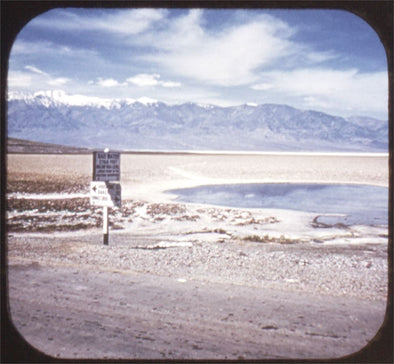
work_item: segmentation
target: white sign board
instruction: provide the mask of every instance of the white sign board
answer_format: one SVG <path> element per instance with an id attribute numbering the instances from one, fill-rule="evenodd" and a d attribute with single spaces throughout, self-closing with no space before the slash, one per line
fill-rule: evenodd
<path id="1" fill-rule="evenodd" d="M 120 181 L 120 152 L 93 152 L 93 181 Z"/>
<path id="2" fill-rule="evenodd" d="M 121 184 L 117 183 L 98 181 L 92 181 L 90 187 L 90 204 L 94 206 L 120 207 L 121 207 Z"/>

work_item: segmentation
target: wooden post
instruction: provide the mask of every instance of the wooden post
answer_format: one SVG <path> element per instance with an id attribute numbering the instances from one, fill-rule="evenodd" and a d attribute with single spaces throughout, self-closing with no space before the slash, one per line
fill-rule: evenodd
<path id="1" fill-rule="evenodd" d="M 108 207 L 121 207 L 121 185 L 114 182 L 120 181 L 120 152 L 115 152 L 109 153 L 109 149 L 105 148 L 104 152 L 93 152 L 93 181 L 91 182 L 90 195 L 90 203 L 95 206 L 103 206 L 103 212 L 102 218 L 103 222 L 103 245 L 109 245 L 109 224 Z"/>
<path id="2" fill-rule="evenodd" d="M 109 227 L 108 214 L 108 208 L 109 207 L 105 206 L 103 208 L 103 243 L 104 245 L 108 245 L 108 235 L 109 230 L 108 225 Z"/>

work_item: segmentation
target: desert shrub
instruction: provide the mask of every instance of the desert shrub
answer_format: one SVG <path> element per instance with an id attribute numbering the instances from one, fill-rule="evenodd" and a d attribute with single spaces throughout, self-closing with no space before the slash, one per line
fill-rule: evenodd
<path id="1" fill-rule="evenodd" d="M 89 192 L 90 181 L 87 177 L 81 176 L 83 177 L 45 176 L 41 176 L 26 174 L 22 174 L 20 175 L 9 175 L 7 182 L 7 193 L 64 193 Z"/>
<path id="2" fill-rule="evenodd" d="M 20 211 L 37 210 L 38 212 L 59 211 L 70 211 L 81 212 L 86 211 L 91 208 L 89 198 L 83 198 L 61 199 L 52 200 L 48 199 L 14 199 L 12 198 L 7 200 L 7 207 L 8 211 Z"/>
<path id="3" fill-rule="evenodd" d="M 267 234 L 263 236 L 255 235 L 254 235 L 243 237 L 242 240 L 246 241 L 264 243 L 272 243 L 289 244 L 297 242 L 295 241 L 297 240 L 287 238 L 283 235 L 282 234 L 279 238 L 275 237 L 271 237 Z"/>
<path id="4" fill-rule="evenodd" d="M 187 211 L 184 205 L 174 204 L 158 203 L 154 203 L 148 205 L 146 210 L 147 214 L 153 217 L 160 214 L 171 215 L 183 214 Z"/>
<path id="5" fill-rule="evenodd" d="M 183 216 L 173 217 L 172 216 L 172 220 L 181 221 L 195 221 L 201 218 L 200 217 L 199 215 L 181 215 Z"/>

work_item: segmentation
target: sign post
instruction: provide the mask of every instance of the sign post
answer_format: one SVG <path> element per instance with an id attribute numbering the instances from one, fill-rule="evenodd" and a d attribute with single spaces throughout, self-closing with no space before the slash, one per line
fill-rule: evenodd
<path id="1" fill-rule="evenodd" d="M 120 183 L 114 182 L 92 181 L 90 185 L 90 204 L 94 206 L 121 207 L 121 187 Z"/>
<path id="2" fill-rule="evenodd" d="M 120 180 L 120 153 L 116 152 L 109 152 L 107 148 L 104 152 L 93 152 L 93 180 L 90 186 L 90 203 L 94 206 L 103 206 L 103 244 L 108 246 L 109 238 L 109 226 L 108 207 L 121 207 L 121 186 L 119 182 Z"/>
<path id="3" fill-rule="evenodd" d="M 93 181 L 120 181 L 120 152 L 113 152 L 105 151 L 103 152 L 93 152 Z"/>
<path id="4" fill-rule="evenodd" d="M 108 225 L 109 225 L 108 212 L 108 206 L 103 206 L 103 243 L 104 245 L 108 245 L 108 234 L 109 230 Z"/>

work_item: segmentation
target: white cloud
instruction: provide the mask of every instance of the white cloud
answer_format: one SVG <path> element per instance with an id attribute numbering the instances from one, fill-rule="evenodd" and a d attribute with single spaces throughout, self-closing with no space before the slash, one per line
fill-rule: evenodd
<path id="1" fill-rule="evenodd" d="M 312 51 L 307 49 L 306 49 L 304 53 L 304 54 L 306 58 L 310 63 L 314 63 L 314 64 L 323 62 L 337 58 L 338 58 L 338 55 L 331 51 L 321 52 Z"/>
<path id="2" fill-rule="evenodd" d="M 144 9 L 122 10 L 91 10 L 87 12 L 78 14 L 70 10 L 56 9 L 47 13 L 46 16 L 41 16 L 31 21 L 31 25 L 55 29 L 68 30 L 97 31 L 101 31 L 123 35 L 134 35 L 145 31 L 155 23 L 165 17 L 166 11 L 163 9 Z"/>
<path id="3" fill-rule="evenodd" d="M 63 86 L 69 83 L 73 83 L 71 79 L 66 77 L 54 77 L 48 73 L 45 72 L 34 66 L 25 66 L 24 69 L 26 69 L 28 72 L 10 69 L 8 77 L 8 85 L 10 90 L 14 88 L 17 89 L 27 88 L 31 91 L 50 88 Z"/>
<path id="4" fill-rule="evenodd" d="M 110 78 L 104 79 L 99 77 L 96 84 L 103 87 L 112 87 L 123 86 L 128 85 L 125 83 L 120 84 L 117 80 Z"/>
<path id="5" fill-rule="evenodd" d="M 315 108 L 322 109 L 320 108 L 326 109 L 330 107 L 330 104 L 322 99 L 318 97 L 314 96 L 305 96 L 303 99 L 304 105 L 308 108 L 317 109 Z"/>
<path id="6" fill-rule="evenodd" d="M 17 72 L 9 72 L 8 79 L 8 86 L 10 89 L 15 88 L 27 88 L 31 86 L 32 84 L 32 79 L 31 75 L 21 72 L 15 71 Z"/>
<path id="7" fill-rule="evenodd" d="M 138 75 L 131 77 L 126 80 L 129 83 L 131 83 L 137 86 L 143 87 L 150 86 L 155 86 L 159 84 L 158 78 L 161 76 L 157 74 L 138 74 Z"/>
<path id="8" fill-rule="evenodd" d="M 71 81 L 69 78 L 61 77 L 58 78 L 50 79 L 48 82 L 49 85 L 54 86 L 62 86 Z"/>
<path id="9" fill-rule="evenodd" d="M 140 87 L 152 87 L 159 86 L 171 88 L 175 87 L 179 87 L 182 85 L 178 82 L 166 81 L 161 81 L 160 79 L 160 75 L 158 74 L 148 74 L 142 73 L 144 74 L 138 74 L 134 76 L 129 78 L 126 80 L 127 82 Z"/>
<path id="10" fill-rule="evenodd" d="M 262 91 L 271 89 L 273 86 L 272 84 L 268 83 L 259 83 L 261 84 L 256 84 L 251 86 L 252 89 Z"/>
<path id="11" fill-rule="evenodd" d="M 181 85 L 182 84 L 178 82 L 166 81 L 161 81 L 160 84 L 162 87 L 171 88 L 180 87 Z"/>
<path id="12" fill-rule="evenodd" d="M 37 54 L 45 54 L 49 52 L 57 52 L 60 47 L 56 44 L 51 42 L 43 41 L 31 41 L 21 40 L 17 38 L 13 45 L 11 52 L 11 57 L 14 56 L 22 55 L 30 54 L 28 55 Z"/>
<path id="13" fill-rule="evenodd" d="M 49 74 L 41 70 L 34 66 L 30 65 L 26 65 L 24 68 L 34 73 L 40 74 L 43 75 L 47 75 Z"/>
<path id="14" fill-rule="evenodd" d="M 10 56 L 10 64 L 16 59 L 22 58 L 26 55 L 38 57 L 42 63 L 44 57 L 48 57 L 48 63 L 52 57 L 57 60 L 61 56 L 63 61 L 67 59 L 75 63 L 89 62 L 90 63 L 102 64 L 103 60 L 97 51 L 91 49 L 65 46 L 60 43 L 56 43 L 44 41 L 26 41 L 17 39 L 13 45 Z M 39 73 L 41 72 L 46 73 L 33 66 L 28 65 L 24 67 L 33 72 Z"/>
<path id="15" fill-rule="evenodd" d="M 134 10 L 130 10 L 119 12 L 115 14 L 110 14 L 101 20 L 93 20 L 89 19 L 93 28 L 104 30 L 111 32 L 127 35 L 132 35 L 140 33 L 148 29 L 154 23 L 162 19 L 165 14 L 164 10 L 156 9 L 138 9 Z"/>
<path id="16" fill-rule="evenodd" d="M 87 85 L 101 86 L 99 87 L 105 88 L 126 87 L 130 85 L 141 87 L 153 87 L 160 86 L 166 88 L 173 88 L 182 86 L 179 82 L 167 81 L 162 81 L 159 74 L 148 74 L 142 73 L 126 79 L 123 83 L 113 78 L 103 78 L 99 77 L 96 81 L 90 80 Z"/>
<path id="17" fill-rule="evenodd" d="M 190 12 L 185 16 L 174 21 L 166 32 L 152 33 L 144 38 L 144 42 L 150 44 L 161 52 L 159 55 L 147 55 L 144 59 L 158 64 L 175 74 L 211 84 L 224 86 L 243 85 L 256 81 L 255 70 L 263 66 L 271 65 L 279 59 L 294 52 L 291 41 L 287 39 L 292 33 L 290 28 L 284 23 L 269 16 L 260 17 L 258 21 L 251 22 L 231 27 L 214 32 L 206 30 L 203 25 L 203 11 L 196 10 Z"/>
<path id="18" fill-rule="evenodd" d="M 327 69 L 297 69 L 290 71 L 276 71 L 263 74 L 263 79 L 268 79 L 268 84 L 271 84 L 277 91 L 290 92 L 297 95 L 328 95 L 340 92 L 342 90 L 349 87 L 354 81 L 357 70 L 353 69 L 344 71 Z"/>
<path id="19" fill-rule="evenodd" d="M 299 69 L 288 71 L 283 71 L 267 72 L 260 75 L 263 82 L 253 85 L 252 89 L 264 92 L 268 90 L 268 93 L 272 95 L 279 95 L 283 98 L 291 99 L 293 104 L 296 102 L 299 106 L 311 108 L 326 109 L 332 112 L 351 112 L 355 113 L 366 112 L 382 112 L 387 109 L 388 91 L 388 81 L 386 72 L 378 72 L 364 73 L 360 72 L 356 69 L 342 70 L 324 69 L 321 68 L 317 69 Z M 263 86 L 270 85 L 269 88 Z"/>
<path id="20" fill-rule="evenodd" d="M 16 88 L 45 89 L 55 86 L 65 86 L 66 91 L 105 96 L 119 95 L 138 98 L 142 95 L 150 96 L 165 101 L 192 101 L 218 104 L 227 106 L 248 101 L 285 103 L 298 107 L 324 110 L 331 113 L 339 113 L 351 109 L 358 113 L 377 114 L 387 111 L 387 72 L 361 72 L 356 68 L 364 63 L 354 63 L 346 70 L 336 70 L 337 65 L 350 65 L 351 60 L 338 53 L 340 48 L 325 49 L 303 38 L 302 23 L 297 28 L 269 14 L 258 11 L 229 11 L 226 19 L 226 10 L 215 10 L 207 16 L 207 11 L 198 9 L 184 10 L 147 9 L 119 10 L 56 9 L 31 21 L 25 31 L 34 30 L 31 34 L 47 33 L 45 37 L 25 37 L 22 32 L 12 48 L 10 63 L 9 85 Z M 54 29 L 60 33 L 51 38 L 48 29 Z M 81 31 L 81 36 L 76 44 L 75 30 Z M 332 62 L 335 58 L 340 58 L 338 63 Z"/>

